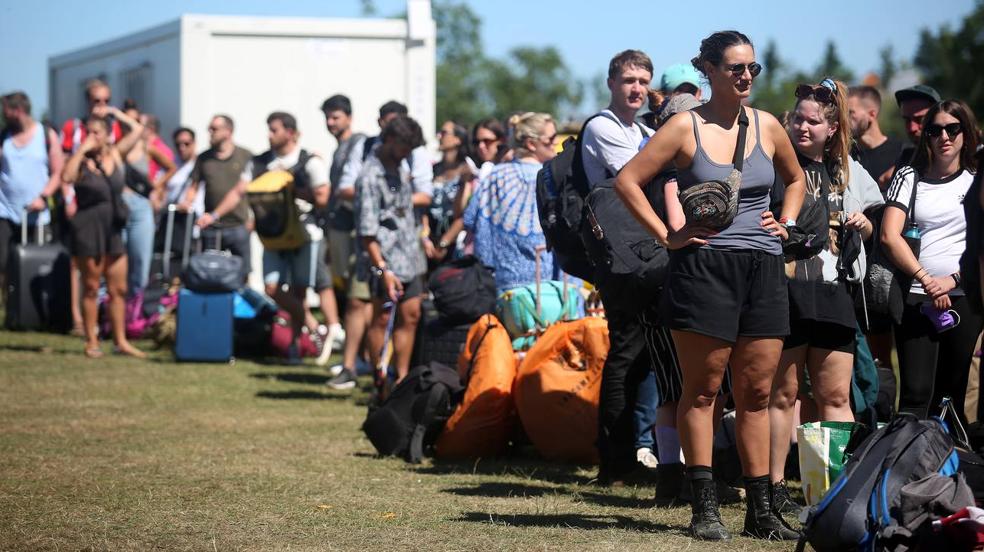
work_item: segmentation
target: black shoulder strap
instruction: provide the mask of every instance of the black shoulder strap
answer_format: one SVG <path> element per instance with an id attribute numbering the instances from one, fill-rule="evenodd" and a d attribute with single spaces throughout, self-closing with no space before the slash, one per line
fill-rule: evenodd
<path id="1" fill-rule="evenodd" d="M 586 197 L 590 190 L 583 164 L 583 140 L 584 134 L 588 126 L 595 118 L 609 116 L 602 111 L 588 118 L 583 124 L 576 138 L 574 155 L 571 167 L 573 179 L 573 183 L 581 197 Z"/>
<path id="2" fill-rule="evenodd" d="M 415 464 L 420 463 L 423 458 L 424 439 L 429 425 L 434 421 L 439 406 L 448 391 L 445 385 L 438 383 L 434 383 L 426 392 L 425 403 L 419 419 L 415 420 L 415 424 L 413 432 L 411 436 L 407 459 L 410 463 Z"/>
<path id="3" fill-rule="evenodd" d="M 738 172 L 742 172 L 745 149 L 747 129 L 748 129 L 749 121 L 744 107 L 742 107 L 739 113 L 737 122 L 739 126 L 736 148 L 733 160 L 734 167 Z M 756 138 L 760 140 L 760 136 Z"/>
<path id="4" fill-rule="evenodd" d="M 255 180 L 263 174 L 267 172 L 267 166 L 274 159 L 274 154 L 272 150 L 268 150 L 252 158 L 252 179 Z"/>
<path id="5" fill-rule="evenodd" d="M 913 179 L 909 201 L 908 212 L 908 226 L 913 226 L 916 224 L 915 213 L 917 184 L 919 182 L 920 178 L 919 172 L 914 168 L 912 168 L 912 173 Z"/>
<path id="6" fill-rule="evenodd" d="M 378 136 L 365 138 L 364 142 L 362 156 L 363 163 L 369 156 L 374 145 L 375 145 L 379 138 Z"/>

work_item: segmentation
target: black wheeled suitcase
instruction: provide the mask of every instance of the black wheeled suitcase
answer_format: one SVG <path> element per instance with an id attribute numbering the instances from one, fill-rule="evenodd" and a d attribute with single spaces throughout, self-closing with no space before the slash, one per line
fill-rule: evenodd
<path id="1" fill-rule="evenodd" d="M 194 214 L 180 212 L 175 204 L 169 204 L 167 208 L 164 224 L 159 227 L 155 236 L 154 251 L 151 262 L 150 287 L 168 287 L 173 283 L 174 279 L 180 277 L 181 272 L 187 267 L 193 241 L 193 232 Z M 180 265 L 176 262 L 180 259 Z"/>
<path id="2" fill-rule="evenodd" d="M 37 225 L 37 242 L 33 244 L 28 243 L 27 215 L 25 211 L 22 215 L 21 243 L 12 248 L 9 253 L 7 275 L 8 296 L 5 325 L 9 330 L 44 331 L 67 333 L 72 327 L 70 283 L 71 273 L 69 252 L 59 243 L 45 243 L 43 225 Z"/>

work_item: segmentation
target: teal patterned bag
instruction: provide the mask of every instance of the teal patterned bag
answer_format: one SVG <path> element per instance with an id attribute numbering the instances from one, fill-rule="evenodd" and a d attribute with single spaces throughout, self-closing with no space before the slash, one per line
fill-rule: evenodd
<path id="1" fill-rule="evenodd" d="M 535 283 L 506 290 L 499 295 L 496 304 L 496 315 L 503 324 L 512 339 L 513 349 L 518 351 L 529 349 L 541 333 L 552 324 L 561 321 L 575 320 L 583 316 L 582 298 L 577 288 L 561 281 L 547 281 L 540 284 Z M 538 288 L 540 300 L 537 304 Z"/>

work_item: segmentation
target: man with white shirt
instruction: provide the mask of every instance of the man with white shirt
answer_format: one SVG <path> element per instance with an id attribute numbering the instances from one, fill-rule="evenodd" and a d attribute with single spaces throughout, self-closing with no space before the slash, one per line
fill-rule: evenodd
<path id="1" fill-rule="evenodd" d="M 644 329 L 637 314 L 606 296 L 605 282 L 599 280 L 598 284 L 605 307 L 610 337 L 610 351 L 603 370 L 599 417 L 599 431 L 598 444 L 601 462 L 598 480 L 603 484 L 617 483 L 641 465 L 651 469 L 656 467 L 652 429 L 655 422 L 655 382 L 649 353 L 646 349 Z M 626 50 L 616 55 L 610 62 L 607 83 L 612 96 L 608 107 L 590 120 L 582 131 L 583 166 L 589 187 L 593 187 L 616 174 L 637 153 L 653 131 L 635 120 L 637 112 L 648 102 L 648 92 L 653 73 L 653 64 L 646 54 L 637 50 Z"/>
<path id="2" fill-rule="evenodd" d="M 274 112 L 267 119 L 270 149 L 254 158 L 247 164 L 236 187 L 230 190 L 219 206 L 236 205 L 241 201 L 249 183 L 269 171 L 287 171 L 293 175 L 294 197 L 309 239 L 295 249 L 277 249 L 265 248 L 263 255 L 263 266 L 265 290 L 291 317 L 293 336 L 287 362 L 295 363 L 300 362 L 299 340 L 305 324 L 313 339 L 324 345 L 318 333 L 318 327 L 313 318 L 307 317 L 304 300 L 308 288 L 315 288 L 320 261 L 318 257 L 323 237 L 323 231 L 308 220 L 313 207 L 326 208 L 329 197 L 328 168 L 324 160 L 300 147 L 297 142 L 299 136 L 296 119 L 288 113 Z M 331 350 L 329 345 L 320 347 L 322 352 Z M 334 322 L 337 326 L 337 309 Z"/>

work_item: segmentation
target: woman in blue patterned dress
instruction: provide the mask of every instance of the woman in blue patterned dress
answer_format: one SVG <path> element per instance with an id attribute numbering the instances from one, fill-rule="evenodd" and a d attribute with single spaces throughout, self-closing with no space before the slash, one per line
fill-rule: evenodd
<path id="1" fill-rule="evenodd" d="M 558 132 L 550 114 L 529 112 L 513 116 L 509 121 L 511 144 L 515 152 L 513 160 L 496 165 L 487 177 L 482 179 L 470 200 L 464 214 L 464 227 L 474 235 L 474 251 L 482 262 L 495 270 L 496 286 L 499 293 L 507 289 L 532 283 L 535 278 L 535 262 L 536 248 L 546 244 L 537 211 L 535 192 L 537 173 L 543 164 L 556 156 L 555 145 Z M 545 280 L 556 272 L 551 252 L 542 252 L 541 258 Z"/>

